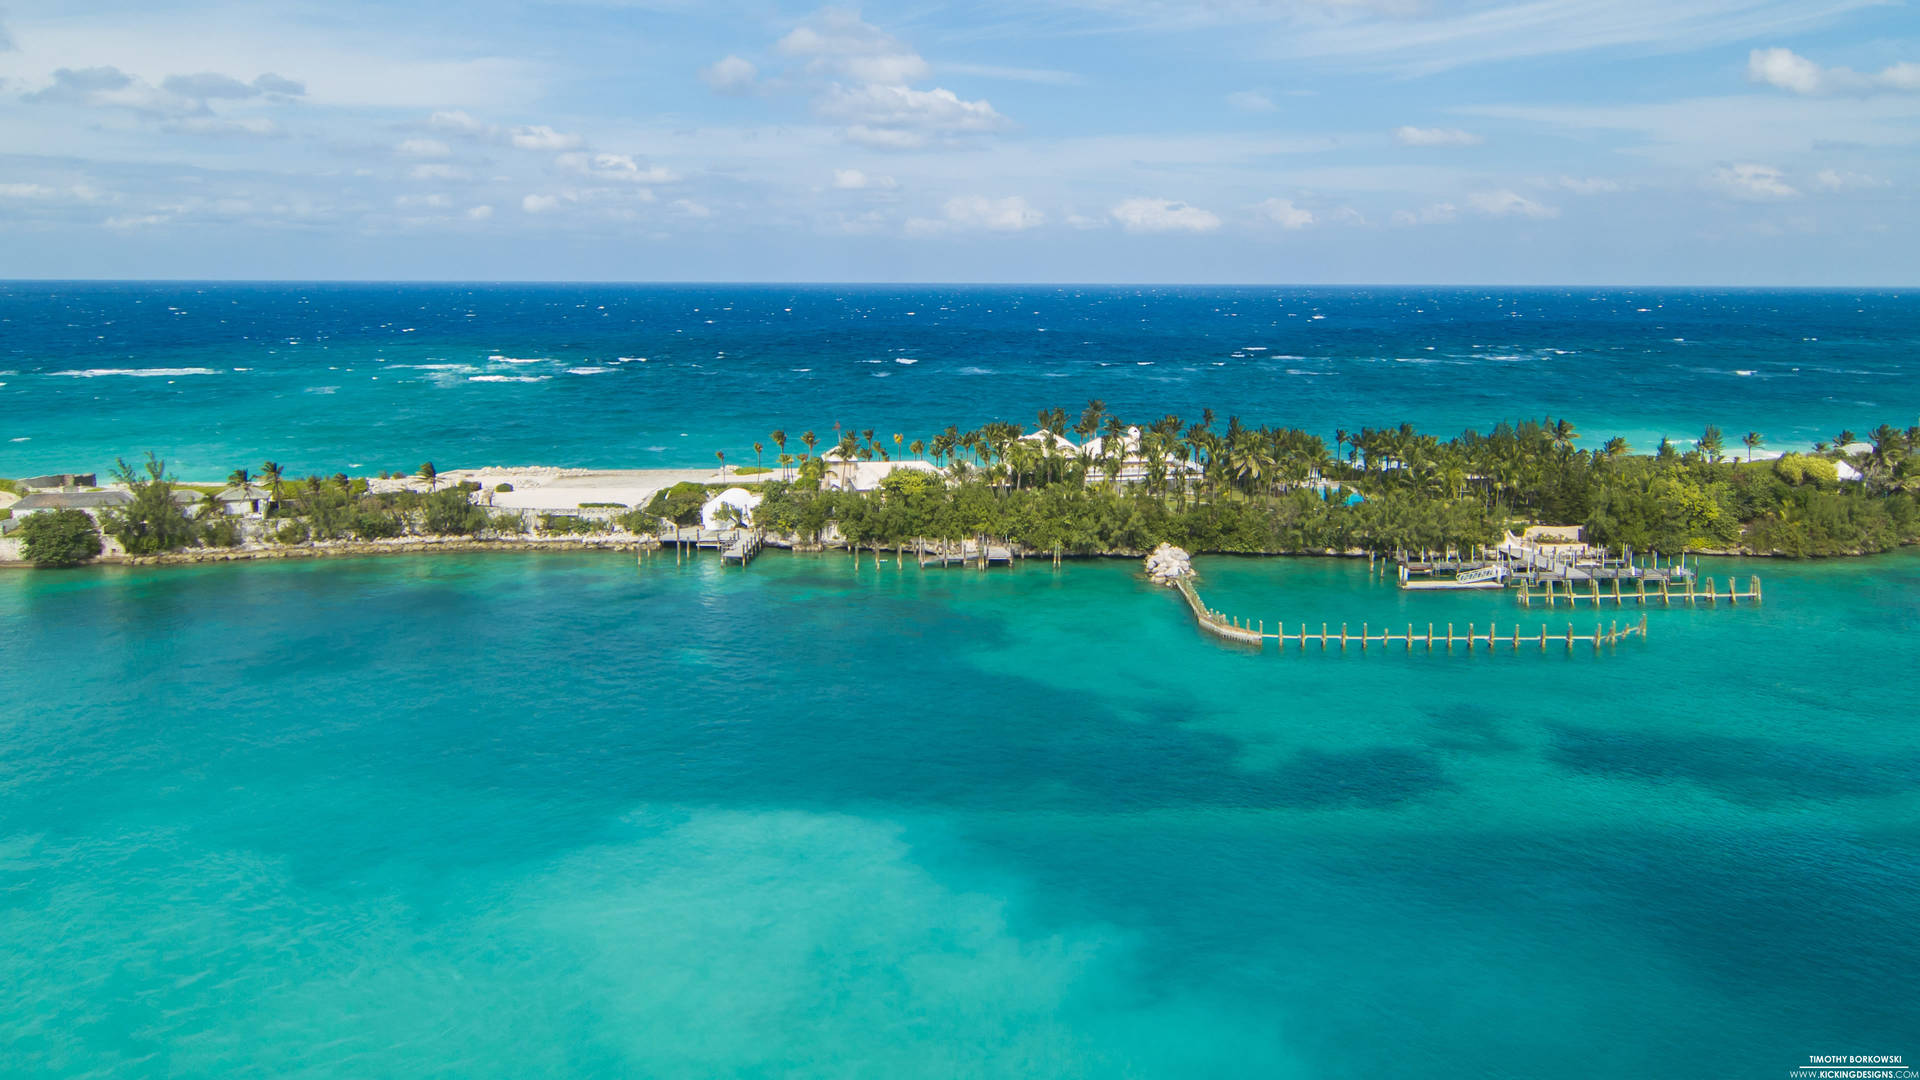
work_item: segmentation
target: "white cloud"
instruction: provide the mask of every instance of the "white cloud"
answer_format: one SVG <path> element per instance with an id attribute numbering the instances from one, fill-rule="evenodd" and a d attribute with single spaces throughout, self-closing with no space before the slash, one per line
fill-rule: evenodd
<path id="1" fill-rule="evenodd" d="M 549 211 L 558 206 L 561 198 L 551 195 L 529 194 L 523 197 L 521 205 L 524 212 L 531 214 L 537 214 Z"/>
<path id="2" fill-rule="evenodd" d="M 1252 90 L 1243 90 L 1229 93 L 1225 100 L 1230 107 L 1243 112 L 1255 113 L 1276 111 L 1277 105 L 1263 92 Z"/>
<path id="3" fill-rule="evenodd" d="M 128 230 L 162 225 L 171 220 L 171 216 L 164 214 L 146 214 L 144 215 L 130 215 L 108 218 L 102 223 L 105 227 L 117 230 Z"/>
<path id="4" fill-rule="evenodd" d="M 982 196 L 963 196 L 950 199 L 943 205 L 944 218 L 955 228 L 1000 231 L 1022 231 L 1044 224 L 1045 216 L 1020 196 L 993 199 Z"/>
<path id="5" fill-rule="evenodd" d="M 1796 32 L 1832 22 L 1851 11 L 1880 6 L 1882 0 L 1616 0 L 1603 4 L 1571 0 L 1507 0 L 1456 4 L 1404 3 L 1399 14 L 1418 14 L 1417 18 L 1367 17 L 1367 5 L 1324 4 L 1318 17 L 1303 13 L 1303 5 L 1244 0 L 1219 0 L 1213 3 L 1183 5 L 1192 9 L 1260 12 L 1264 18 L 1293 18 L 1294 31 L 1272 39 L 1280 54 L 1324 64 L 1349 59 L 1370 67 L 1408 74 L 1428 74 L 1482 63 L 1628 47 L 1643 51 L 1682 52 Z"/>
<path id="6" fill-rule="evenodd" d="M 425 195 L 402 195 L 395 198 L 395 205 L 404 208 L 424 208 L 443 209 L 451 206 L 451 199 L 445 194 L 436 193 Z"/>
<path id="7" fill-rule="evenodd" d="M 1298 230 L 1314 224 L 1316 218 L 1310 211 L 1296 206 L 1291 200 L 1276 197 L 1265 200 L 1254 208 L 1260 216 L 1288 230 Z"/>
<path id="8" fill-rule="evenodd" d="M 1394 133 L 1396 140 L 1403 145 L 1413 147 L 1458 147 L 1479 145 L 1485 141 L 1481 136 L 1456 128 L 1423 128 L 1412 126 L 1400 126 Z"/>
<path id="9" fill-rule="evenodd" d="M 56 193 L 54 189 L 42 185 L 27 183 L 2 183 L 0 187 L 0 198 L 21 199 L 46 199 L 54 197 Z"/>
<path id="10" fill-rule="evenodd" d="M 1801 193 L 1786 181 L 1780 169 L 1767 165 L 1751 163 L 1741 163 L 1719 168 L 1711 178 L 1711 185 L 1733 197 L 1748 200 L 1773 200 L 1797 197 Z"/>
<path id="11" fill-rule="evenodd" d="M 882 175 L 870 175 L 859 169 L 834 169 L 832 187 L 839 190 L 893 189 L 898 184 L 893 177 Z"/>
<path id="12" fill-rule="evenodd" d="M 1822 190 L 1832 192 L 1853 189 L 1889 187 L 1890 181 L 1867 174 L 1829 169 L 1823 169 L 1816 174 L 1815 183 Z"/>
<path id="13" fill-rule="evenodd" d="M 482 204 L 471 207 L 466 211 L 466 218 L 475 221 L 482 221 L 492 218 L 494 210 L 491 205 Z"/>
<path id="14" fill-rule="evenodd" d="M 468 175 L 464 169 L 451 165 L 434 163 L 415 165 L 408 172 L 409 178 L 418 181 L 455 180 L 465 179 Z"/>
<path id="15" fill-rule="evenodd" d="M 1557 208 L 1541 204 L 1507 189 L 1471 194 L 1467 202 L 1477 211 L 1488 216 L 1501 217 L 1516 216 L 1539 220 L 1557 217 L 1559 213 Z"/>
<path id="16" fill-rule="evenodd" d="M 449 156 L 451 149 L 448 144 L 440 140 L 425 138 L 411 138 L 403 141 L 396 146 L 395 152 L 403 156 L 425 158 L 441 158 Z"/>
<path id="17" fill-rule="evenodd" d="M 758 76 L 757 68 L 751 62 L 734 55 L 729 55 L 700 70 L 700 78 L 714 91 L 722 93 L 740 93 L 752 87 Z"/>
<path id="18" fill-rule="evenodd" d="M 930 139 L 989 132 L 1005 128 L 1009 121 L 985 100 L 966 101 L 944 88 L 922 91 L 899 85 L 874 84 L 856 88 L 834 86 L 815 103 L 819 114 L 849 123 L 848 136 L 856 141 L 888 148 L 922 146 Z"/>
<path id="19" fill-rule="evenodd" d="M 669 183 L 679 179 L 678 175 L 662 166 L 640 167 L 632 156 L 606 153 L 591 154 L 577 151 L 558 155 L 555 160 L 561 168 L 597 178 L 643 184 L 658 184 Z"/>
<path id="20" fill-rule="evenodd" d="M 1900 91 L 1920 91 L 1920 64 L 1906 62 L 1893 64 L 1877 73 L 1862 73 L 1843 67 L 1824 68 L 1819 64 L 1788 49 L 1776 47 L 1750 51 L 1747 73 L 1749 80 L 1804 95 L 1827 94 L 1862 94 L 1885 90 Z"/>
<path id="21" fill-rule="evenodd" d="M 1204 232 L 1218 228 L 1222 221 L 1214 214 L 1183 202 L 1155 198 L 1138 197 L 1125 200 L 1112 207 L 1109 212 L 1110 216 L 1129 232 L 1193 231 Z"/>
<path id="22" fill-rule="evenodd" d="M 1418 211 L 1399 210 L 1393 213 L 1390 220 L 1396 225 L 1408 226 L 1419 225 L 1445 224 L 1456 220 L 1458 211 L 1454 204 L 1442 201 L 1434 203 Z"/>
<path id="23" fill-rule="evenodd" d="M 429 124 L 434 127 L 471 135 L 479 135 L 486 134 L 490 128 L 462 110 L 446 110 L 433 112 L 429 118 Z"/>
<path id="24" fill-rule="evenodd" d="M 1603 178 L 1579 178 L 1563 175 L 1554 182 L 1559 188 L 1579 195 L 1589 195 L 1611 193 L 1619 191 L 1621 186 L 1617 181 Z"/>
<path id="25" fill-rule="evenodd" d="M 781 39 L 776 47 L 785 54 L 807 59 L 810 72 L 844 77 L 862 83 L 900 86 L 928 78 L 931 72 L 927 62 L 912 49 L 875 26 L 862 20 L 856 12 L 830 7 L 816 13 Z"/>
<path id="26" fill-rule="evenodd" d="M 543 125 L 515 127 L 508 137 L 513 146 L 522 149 L 542 151 L 571 150 L 581 145 L 582 140 L 577 135 L 559 132 L 551 127 Z"/>
<path id="27" fill-rule="evenodd" d="M 708 206 L 693 200 L 683 198 L 674 200 L 672 205 L 676 211 L 689 218 L 700 219 L 710 218 L 713 212 Z"/>

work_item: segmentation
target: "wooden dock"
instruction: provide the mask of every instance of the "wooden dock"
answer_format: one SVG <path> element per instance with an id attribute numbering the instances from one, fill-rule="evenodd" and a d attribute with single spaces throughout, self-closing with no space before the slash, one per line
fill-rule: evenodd
<path id="1" fill-rule="evenodd" d="M 1007 546 L 969 540 L 962 543 L 958 550 L 946 548 L 932 552 L 923 552 L 919 558 L 919 566 L 924 567 L 943 567 L 976 563 L 983 569 L 992 564 L 1010 565 L 1015 557 L 1012 549 Z"/>
<path id="2" fill-rule="evenodd" d="M 1549 579 L 1539 589 L 1522 582 L 1517 593 L 1518 603 L 1529 608 L 1538 601 L 1551 608 L 1561 602 L 1573 605 L 1585 603 L 1598 607 L 1610 603 L 1618 607 L 1628 604 L 1671 606 L 1715 605 L 1722 600 L 1733 606 L 1742 603 L 1759 604 L 1762 600 L 1761 582 L 1757 576 L 1750 576 L 1747 591 L 1739 591 L 1734 577 L 1728 576 L 1725 592 L 1718 591 L 1715 580 L 1710 577 L 1697 582 L 1691 575 L 1679 583 L 1659 579 L 1651 589 L 1646 579 L 1637 579 L 1634 589 L 1623 589 L 1620 578 L 1612 580 L 1610 591 L 1603 589 L 1597 579 L 1588 583 L 1590 587 L 1584 591 L 1569 582 L 1558 587 Z"/>
<path id="3" fill-rule="evenodd" d="M 1577 633 L 1571 623 L 1560 633 L 1552 633 L 1542 624 L 1536 632 L 1524 632 L 1516 621 L 1504 633 L 1490 622 L 1483 631 L 1472 622 L 1460 633 L 1450 621 L 1442 631 L 1433 623 L 1428 623 L 1423 634 L 1411 623 L 1399 635 L 1386 628 L 1376 635 L 1364 621 L 1358 633 L 1351 632 L 1347 623 L 1341 623 L 1336 631 L 1325 621 L 1316 632 L 1303 622 L 1297 632 L 1289 633 L 1284 622 L 1276 622 L 1276 632 L 1266 632 L 1263 621 L 1256 623 L 1240 620 L 1208 608 L 1188 580 L 1175 583 L 1204 631 L 1226 640 L 1263 650 L 1266 640 L 1277 641 L 1277 650 L 1284 653 L 1290 643 L 1303 653 L 1311 642 L 1324 654 L 1337 645 L 1342 652 L 1356 647 L 1365 654 L 1373 645 L 1385 650 L 1398 643 L 1409 654 L 1418 646 L 1429 654 L 1439 647 L 1451 654 L 1457 646 L 1472 654 L 1478 644 L 1490 651 L 1502 647 L 1516 652 L 1524 646 L 1546 652 L 1550 645 L 1560 645 L 1569 655 L 1577 645 L 1588 647 L 1595 653 L 1631 638 L 1646 639 L 1648 622 L 1643 612 L 1637 624 L 1596 624 L 1590 633 Z"/>

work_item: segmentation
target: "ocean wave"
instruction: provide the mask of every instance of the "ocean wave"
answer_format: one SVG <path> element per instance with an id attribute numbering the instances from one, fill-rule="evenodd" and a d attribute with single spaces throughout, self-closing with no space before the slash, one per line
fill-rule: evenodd
<path id="1" fill-rule="evenodd" d="M 185 368 L 94 369 L 58 371 L 49 374 L 54 376 L 88 378 L 108 376 L 150 377 L 173 377 L 197 375 L 211 375 L 220 374 L 214 369 L 199 367 Z"/>
<path id="2" fill-rule="evenodd" d="M 329 395 L 334 394 L 338 391 L 339 386 L 316 386 L 306 388 L 305 392 L 311 394 Z"/>
<path id="3" fill-rule="evenodd" d="M 616 369 L 610 367 L 596 366 L 590 366 L 586 367 L 576 367 L 566 369 L 568 373 L 578 375 L 593 375 L 614 372 Z"/>
<path id="4" fill-rule="evenodd" d="M 989 375 L 997 373 L 992 369 L 974 366 L 960 368 L 958 373 L 968 375 Z"/>
<path id="5" fill-rule="evenodd" d="M 408 368 L 417 370 L 439 372 L 454 372 L 458 373 L 473 372 L 479 369 L 473 365 L 460 363 L 436 363 L 412 365 L 402 364 L 392 366 L 398 368 Z"/>
<path id="6" fill-rule="evenodd" d="M 531 358 L 512 357 L 499 354 L 490 354 L 487 359 L 491 362 L 510 364 L 528 364 L 549 362 L 550 358 L 535 357 Z"/>
<path id="7" fill-rule="evenodd" d="M 526 376 L 516 376 L 485 374 L 470 376 L 468 381 L 477 382 L 506 383 L 534 383 L 551 380 L 551 376 L 544 375 Z"/>
<path id="8" fill-rule="evenodd" d="M 648 357 L 629 357 L 623 356 L 617 358 L 616 362 L 625 363 L 637 362 L 644 363 L 648 361 Z"/>
<path id="9" fill-rule="evenodd" d="M 903 357 L 896 357 L 893 363 L 910 366 L 918 363 L 918 359 Z"/>

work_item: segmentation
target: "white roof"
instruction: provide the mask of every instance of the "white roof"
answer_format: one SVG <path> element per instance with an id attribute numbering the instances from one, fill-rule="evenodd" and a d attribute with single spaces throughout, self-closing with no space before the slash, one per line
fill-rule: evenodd
<path id="1" fill-rule="evenodd" d="M 730 506 L 738 512 L 741 523 L 752 524 L 752 510 L 760 504 L 763 497 L 739 487 L 732 487 L 721 492 L 703 504 L 701 510 L 702 526 L 706 528 L 718 528 L 728 523 L 721 521 L 720 512 L 722 506 Z"/>

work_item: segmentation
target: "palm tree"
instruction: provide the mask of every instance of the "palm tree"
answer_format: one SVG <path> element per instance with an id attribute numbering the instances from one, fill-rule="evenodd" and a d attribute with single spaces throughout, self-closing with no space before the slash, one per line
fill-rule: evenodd
<path id="1" fill-rule="evenodd" d="M 280 498 L 283 479 L 283 469 L 279 463 L 272 461 L 265 461 L 261 467 L 259 479 L 268 487 L 272 501 L 277 503 Z"/>
<path id="2" fill-rule="evenodd" d="M 1696 446 L 1700 453 L 1707 458 L 1710 463 L 1717 462 L 1722 455 L 1723 441 L 1721 430 L 1716 425 L 1708 425 L 1700 438 L 1696 442 Z"/>
<path id="3" fill-rule="evenodd" d="M 920 439 L 915 439 L 909 444 L 908 449 L 915 457 L 924 457 L 926 450 L 926 443 Z"/>
<path id="4" fill-rule="evenodd" d="M 1741 440 L 1747 451 L 1747 462 L 1751 465 L 1754 449 L 1764 445 L 1765 439 L 1761 434 L 1755 431 L 1751 431 L 1742 436 Z"/>
<path id="5" fill-rule="evenodd" d="M 761 456 L 764 448 L 762 443 L 757 441 L 751 444 L 756 455 L 756 469 L 761 468 Z"/>
<path id="6" fill-rule="evenodd" d="M 1602 448 L 1608 458 L 1617 459 L 1625 456 L 1629 451 L 1629 444 L 1623 437 L 1615 436 L 1607 441 Z"/>
<path id="7" fill-rule="evenodd" d="M 251 480 L 251 475 L 247 469 L 243 467 L 234 470 L 228 479 L 228 484 L 243 490 L 248 487 Z"/>
<path id="8" fill-rule="evenodd" d="M 1563 450 L 1570 450 L 1572 442 L 1581 438 L 1570 422 L 1563 418 L 1553 423 L 1551 434 L 1551 440 L 1556 447 Z"/>
<path id="9" fill-rule="evenodd" d="M 1848 452 L 1846 448 L 1858 439 L 1857 434 L 1850 429 L 1844 429 L 1835 436 L 1832 450 L 1837 457 L 1844 459 Z"/>
<path id="10" fill-rule="evenodd" d="M 781 467 L 783 478 L 787 475 L 793 460 L 792 454 L 782 453 L 777 456 L 777 464 Z"/>
<path id="11" fill-rule="evenodd" d="M 810 455 L 817 441 L 817 436 L 813 431 L 807 430 L 801 436 L 801 440 Z"/>
<path id="12" fill-rule="evenodd" d="M 723 481 L 725 477 L 725 456 L 724 451 L 715 450 L 715 454 L 720 463 L 720 476 Z"/>

